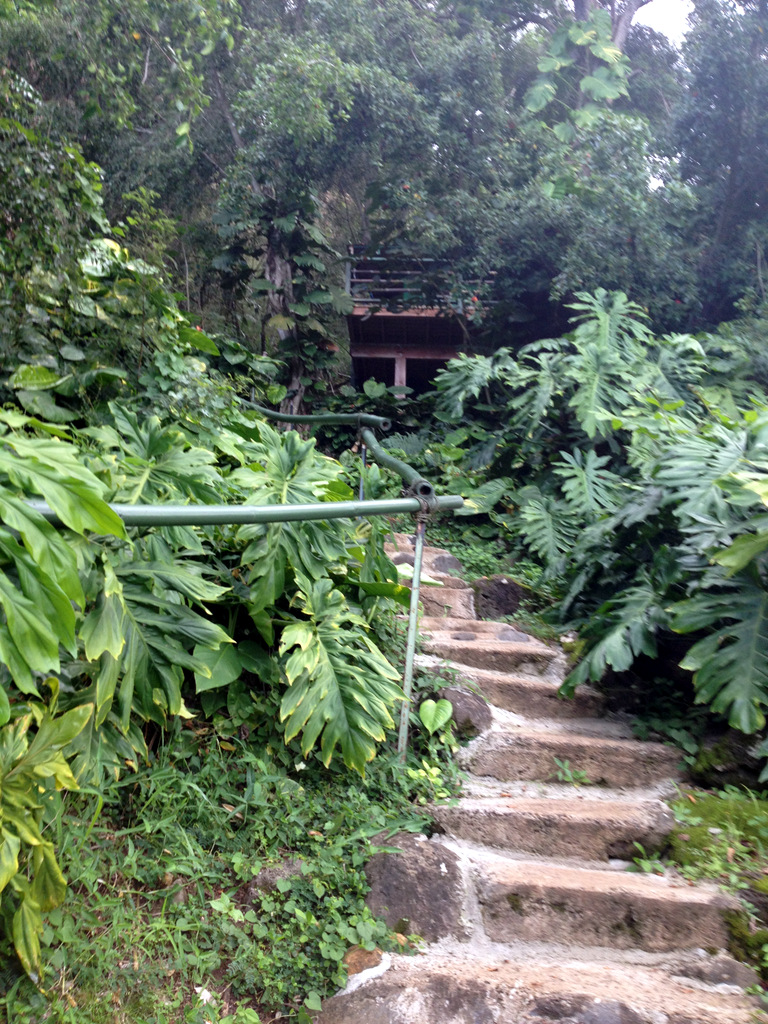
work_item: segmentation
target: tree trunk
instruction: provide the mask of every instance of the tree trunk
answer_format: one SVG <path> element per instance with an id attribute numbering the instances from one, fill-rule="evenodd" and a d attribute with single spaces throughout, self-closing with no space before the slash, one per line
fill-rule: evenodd
<path id="1" fill-rule="evenodd" d="M 623 51 L 635 15 L 642 7 L 648 4 L 652 0 L 625 0 L 621 3 L 615 0 L 596 2 L 596 0 L 574 0 L 573 5 L 575 18 L 579 21 L 587 20 L 596 7 L 609 8 L 612 20 L 612 39 L 616 46 Z"/>
<path id="2" fill-rule="evenodd" d="M 648 4 L 652 0 L 625 0 L 624 4 L 611 3 L 611 10 L 613 30 L 612 37 L 614 44 L 623 52 L 627 39 L 634 17 L 640 9 Z"/>

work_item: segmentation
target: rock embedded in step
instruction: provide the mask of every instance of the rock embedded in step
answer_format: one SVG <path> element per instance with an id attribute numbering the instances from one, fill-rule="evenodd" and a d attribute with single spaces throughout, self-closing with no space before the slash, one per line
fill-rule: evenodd
<path id="1" fill-rule="evenodd" d="M 464 631 L 458 631 L 451 634 L 451 639 L 460 641 L 471 642 L 476 640 L 476 635 L 474 632 Z"/>
<path id="2" fill-rule="evenodd" d="M 511 615 L 518 611 L 522 599 L 530 595 L 530 591 L 504 576 L 493 576 L 493 577 L 477 579 L 472 584 L 475 596 L 475 604 L 479 619 L 498 620 L 507 615 Z"/>
<path id="3" fill-rule="evenodd" d="M 406 564 L 412 566 L 414 565 L 415 557 L 413 553 L 400 552 L 394 555 L 391 560 L 392 560 L 393 564 L 398 565 Z"/>
<path id="4" fill-rule="evenodd" d="M 462 935 L 461 917 L 464 897 L 463 885 L 456 856 L 445 847 L 408 833 L 399 833 L 390 839 L 382 840 L 387 846 L 399 848 L 400 852 L 375 854 L 368 862 L 365 871 L 371 889 L 365 901 L 374 914 L 384 919 L 389 927 L 397 931 L 420 935 L 429 943 L 445 937 Z"/>
<path id="5" fill-rule="evenodd" d="M 381 950 L 377 948 L 373 950 L 366 950 L 359 946 L 354 946 L 349 948 L 343 958 L 349 976 L 353 976 L 362 972 L 378 966 L 381 963 L 383 955 Z"/>
<path id="6" fill-rule="evenodd" d="M 746 989 L 754 985 L 757 981 L 756 973 L 751 967 L 734 959 L 728 954 L 720 953 L 697 964 L 687 964 L 681 967 L 679 972 L 682 976 L 702 981 L 706 983 L 715 985 L 722 984 L 734 985 Z"/>
<path id="7" fill-rule="evenodd" d="M 437 555 L 432 562 L 431 568 L 434 573 L 449 573 L 460 572 L 463 568 L 459 559 L 449 554 Z"/>
<path id="8" fill-rule="evenodd" d="M 341 993 L 326 1002 L 315 1024 L 439 1024 L 495 1024 L 500 1018 L 501 1006 L 498 994 L 491 992 L 488 984 L 475 979 L 464 979 L 448 976 L 426 976 L 418 986 L 405 979 L 384 975 L 350 994 Z"/>
<path id="9" fill-rule="evenodd" d="M 496 639 L 507 642 L 519 642 L 523 643 L 527 642 L 531 642 L 532 638 L 529 635 L 509 626 L 496 634 Z"/>
<path id="10" fill-rule="evenodd" d="M 488 730 L 492 724 L 492 713 L 486 700 L 480 695 L 458 687 L 445 687 L 439 691 L 439 697 L 449 700 L 453 707 L 453 718 L 458 736 L 463 739 L 474 737 Z"/>
<path id="11" fill-rule="evenodd" d="M 304 867 L 304 861 L 298 858 L 290 858 L 276 864 L 263 867 L 254 878 L 250 888 L 270 892 L 276 889 L 278 881 L 283 881 L 301 875 Z"/>
<path id="12" fill-rule="evenodd" d="M 607 1001 L 596 1000 L 584 995 L 552 995 L 541 997 L 536 1000 L 530 1016 L 539 1024 L 646 1024 L 646 1020 L 624 1004 L 613 1000 Z"/>

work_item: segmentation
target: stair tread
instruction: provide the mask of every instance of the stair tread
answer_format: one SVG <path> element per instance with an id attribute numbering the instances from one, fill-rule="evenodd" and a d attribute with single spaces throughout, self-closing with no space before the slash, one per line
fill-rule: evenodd
<path id="1" fill-rule="evenodd" d="M 506 857 L 497 852 L 478 848 L 469 851 L 469 856 L 485 882 L 504 886 L 521 885 L 541 890 L 552 889 L 580 893 L 632 894 L 647 900 L 655 900 L 677 904 L 712 904 L 725 909 L 739 907 L 738 900 L 713 886 L 699 884 L 694 886 L 682 879 L 643 873 L 574 864 L 567 865 L 538 858 L 534 859 Z"/>
<path id="2" fill-rule="evenodd" d="M 664 806 L 661 801 L 653 799 L 632 799 L 592 800 L 579 797 L 509 797 L 462 797 L 451 807 L 432 809 L 442 815 L 463 811 L 477 811 L 485 814 L 565 817 L 604 821 L 616 821 L 641 818 L 646 815 L 658 813 Z"/>
<path id="3" fill-rule="evenodd" d="M 653 741 L 645 741 L 629 738 L 596 735 L 589 732 L 578 732 L 573 728 L 574 720 L 567 724 L 552 722 L 551 727 L 537 726 L 531 723 L 498 726 L 468 746 L 466 751 L 474 751 L 475 747 L 482 745 L 482 749 L 510 747 L 526 745 L 573 747 L 587 747 L 595 749 L 628 751 L 633 749 L 645 756 L 656 755 L 665 760 L 679 759 L 681 754 L 665 744 Z"/>
<path id="4" fill-rule="evenodd" d="M 441 1013 L 446 1020 L 455 1020 L 441 998 L 458 981 L 468 988 L 487 991 L 487 1006 L 495 1005 L 493 1019 L 500 1024 L 532 1024 L 541 1020 L 551 999 L 560 1000 L 562 1005 L 605 1007 L 605 1020 L 625 1019 L 617 1005 L 626 1006 L 645 1022 L 671 1019 L 677 1024 L 745 1024 L 756 1007 L 756 1001 L 732 987 L 715 987 L 679 973 L 674 969 L 706 972 L 711 959 L 705 955 L 666 959 L 666 964 L 634 963 L 625 953 L 610 956 L 603 950 L 594 951 L 595 961 L 575 958 L 572 949 L 539 943 L 524 950 L 493 945 L 482 951 L 456 947 L 431 949 L 419 957 L 394 956 L 383 980 L 388 988 L 400 993 L 398 1000 L 404 1011 L 394 1010 L 393 1024 L 416 1019 L 416 1008 L 434 992 L 435 999 L 425 1007 Z M 364 1005 L 376 999 L 376 986 L 364 986 L 353 995 L 359 1020 L 365 1017 Z M 335 1021 L 333 999 L 326 1006 L 331 1013 L 327 1020 Z M 338 1018 L 345 1021 L 355 1019 L 353 1015 Z M 351 997 L 339 996 L 339 1003 Z"/>

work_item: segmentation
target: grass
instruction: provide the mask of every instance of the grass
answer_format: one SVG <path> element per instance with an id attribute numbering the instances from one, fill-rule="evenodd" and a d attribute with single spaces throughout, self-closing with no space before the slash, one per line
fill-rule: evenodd
<path id="1" fill-rule="evenodd" d="M 59 833 L 62 866 L 70 886 L 65 904 L 47 915 L 42 941 L 47 969 L 43 996 L 17 967 L 7 941 L 0 945 L 0 1019 L 9 1024 L 182 1024 L 265 1024 L 278 1018 L 307 1022 L 322 1000 L 346 982 L 345 953 L 352 947 L 399 949 L 409 940 L 395 935 L 367 909 L 364 865 L 371 852 L 371 836 L 401 830 L 422 831 L 429 821 L 413 804 L 455 790 L 456 776 L 432 740 L 419 745 L 405 768 L 386 752 L 374 761 L 364 780 L 341 770 L 326 771 L 315 761 L 279 764 L 269 752 L 235 738 L 223 742 L 211 728 L 178 729 L 146 769 L 96 790 L 69 796 L 61 816 L 48 826 Z"/>
<path id="2" fill-rule="evenodd" d="M 681 790 L 672 805 L 676 823 L 671 839 L 669 861 L 683 877 L 693 881 L 704 879 L 713 881 L 742 899 L 743 911 L 728 913 L 727 920 L 730 934 L 729 949 L 734 956 L 754 966 L 764 983 L 768 983 L 768 795 L 727 785 L 721 792 L 688 788 Z"/>

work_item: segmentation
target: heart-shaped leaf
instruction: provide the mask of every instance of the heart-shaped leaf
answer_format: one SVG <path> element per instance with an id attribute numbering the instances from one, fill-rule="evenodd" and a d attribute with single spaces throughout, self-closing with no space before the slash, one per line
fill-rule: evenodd
<path id="1" fill-rule="evenodd" d="M 429 734 L 431 735 L 446 725 L 451 718 L 453 713 L 453 707 L 450 701 L 446 699 L 441 699 L 436 702 L 432 699 L 428 699 L 421 703 L 419 710 L 419 716 L 422 724 Z"/>

